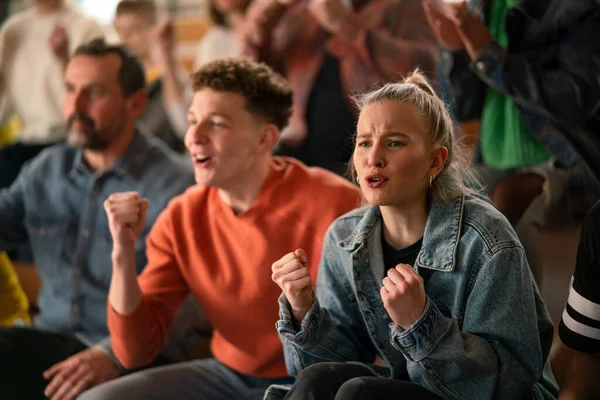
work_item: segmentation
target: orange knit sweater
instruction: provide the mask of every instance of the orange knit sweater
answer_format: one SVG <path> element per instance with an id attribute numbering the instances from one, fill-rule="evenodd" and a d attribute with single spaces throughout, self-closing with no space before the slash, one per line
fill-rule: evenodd
<path id="1" fill-rule="evenodd" d="M 358 189 L 338 176 L 321 169 L 307 167 L 291 159 L 275 157 L 265 184 L 250 209 L 237 215 L 222 202 L 215 188 L 196 186 L 172 201 L 156 222 L 148 238 L 147 247 L 148 264 L 139 279 L 145 298 L 131 316 L 120 316 L 109 306 L 108 321 L 114 352 L 125 367 L 133 367 L 150 362 L 163 345 L 177 308 L 191 290 L 214 326 L 211 348 L 214 356 L 231 369 L 250 376 L 269 378 L 286 376 L 282 347 L 275 326 L 278 316 L 278 298 L 282 291 L 271 279 L 271 264 L 287 253 L 299 248 L 306 250 L 313 283 L 321 255 L 322 242 L 329 225 L 339 216 L 360 205 L 362 196 Z"/>

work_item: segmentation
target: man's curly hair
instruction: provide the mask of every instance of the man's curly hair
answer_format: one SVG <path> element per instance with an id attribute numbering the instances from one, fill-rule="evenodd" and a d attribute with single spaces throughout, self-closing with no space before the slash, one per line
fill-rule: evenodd
<path id="1" fill-rule="evenodd" d="M 229 58 L 215 61 L 206 64 L 193 74 L 191 79 L 194 91 L 198 91 L 204 88 L 209 88 L 213 90 L 237 93 L 245 97 L 247 101 L 247 109 L 252 113 L 261 117 L 269 123 L 273 124 L 281 130 L 288 124 L 291 113 L 293 95 L 286 80 L 264 63 L 258 63 L 246 58 Z"/>

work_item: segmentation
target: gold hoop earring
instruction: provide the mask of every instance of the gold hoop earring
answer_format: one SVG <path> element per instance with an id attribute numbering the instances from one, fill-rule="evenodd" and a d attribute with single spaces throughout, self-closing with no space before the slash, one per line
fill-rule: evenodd
<path id="1" fill-rule="evenodd" d="M 429 185 L 430 189 L 432 188 L 432 184 L 435 176 L 433 175 L 431 175 L 429 181 Z"/>

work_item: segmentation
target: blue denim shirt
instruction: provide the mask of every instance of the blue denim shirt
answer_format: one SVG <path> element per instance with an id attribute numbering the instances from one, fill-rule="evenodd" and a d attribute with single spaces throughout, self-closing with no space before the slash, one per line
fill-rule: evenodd
<path id="1" fill-rule="evenodd" d="M 148 231 L 169 200 L 186 189 L 193 181 L 191 166 L 161 143 L 138 132 L 127 150 L 110 169 L 99 173 L 90 172 L 83 161 L 82 151 L 64 144 L 56 145 L 44 151 L 24 167 L 15 183 L 11 187 L 0 191 L 0 251 L 12 248 L 30 239 L 34 260 L 42 282 L 38 303 L 40 312 L 35 321 L 36 327 L 53 331 L 77 334 L 84 342 L 94 343 L 108 335 L 106 306 L 112 271 L 112 241 L 103 204 L 110 194 L 117 192 L 136 191 L 150 200 L 146 229 L 136 243 L 136 266 L 139 274 L 146 264 L 145 241 Z"/>
<path id="2" fill-rule="evenodd" d="M 451 88 L 451 104 L 456 117 L 460 122 L 480 118 L 487 88 L 491 87 L 512 98 L 532 133 L 570 173 L 567 197 L 570 215 L 581 219 L 600 196 L 600 112 L 600 29 L 600 8 L 595 0 L 520 0 L 516 7 L 507 10 L 504 24 L 509 41 L 508 50 L 493 42 L 482 50 L 477 59 L 471 60 L 464 50 L 454 52 L 442 50 L 440 60 L 441 75 L 446 76 Z M 469 9 L 486 17 L 495 0 L 468 0 Z"/>
<path id="3" fill-rule="evenodd" d="M 382 303 L 380 292 L 385 272 L 381 243 L 381 215 L 377 206 L 366 206 L 335 220 L 326 236 L 316 287 L 316 299 L 300 326 L 295 326 L 288 301 L 282 294 L 280 300 L 280 320 L 276 323 L 284 346 L 288 372 L 295 377 L 302 369 L 312 364 L 326 361 L 363 363 L 379 375 L 392 378 L 409 379 L 446 399 L 553 399 L 557 394 L 557 387 L 551 375 L 547 359 L 553 336 L 553 325 L 529 270 L 523 249 L 508 221 L 486 201 L 470 197 L 461 197 L 450 203 L 433 202 L 426 226 L 422 246 L 414 268 L 423 277 L 427 300 L 424 314 L 410 327 L 404 331 L 392 322 Z M 371 365 L 379 354 L 388 368 Z"/>

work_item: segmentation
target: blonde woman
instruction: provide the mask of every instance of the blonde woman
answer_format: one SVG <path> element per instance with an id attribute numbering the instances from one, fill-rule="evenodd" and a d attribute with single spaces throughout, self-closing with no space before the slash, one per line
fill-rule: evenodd
<path id="1" fill-rule="evenodd" d="M 441 101 L 421 74 L 415 73 L 402 83 L 388 84 L 357 99 L 360 112 L 352 163 L 353 173 L 369 205 L 349 213 L 334 222 L 326 235 L 315 293 L 304 262 L 307 256 L 301 248 L 285 256 L 273 265 L 273 279 L 283 290 L 277 327 L 284 344 L 288 373 L 299 378 L 287 399 L 492 399 L 555 398 L 558 389 L 549 374 L 547 359 L 553 333 L 553 326 L 532 278 L 523 248 L 507 220 L 494 207 L 467 188 L 453 135 L 453 123 Z M 374 364 L 377 355 L 383 362 L 378 366 Z"/>

